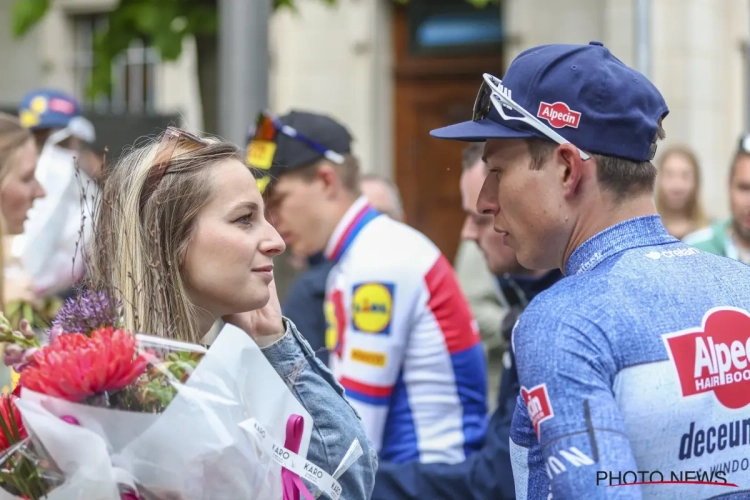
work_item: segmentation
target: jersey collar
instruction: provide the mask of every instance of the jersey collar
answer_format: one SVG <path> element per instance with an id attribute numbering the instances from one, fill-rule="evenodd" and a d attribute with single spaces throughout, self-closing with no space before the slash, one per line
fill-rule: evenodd
<path id="1" fill-rule="evenodd" d="M 570 276 L 592 270 L 607 258 L 622 251 L 634 248 L 680 242 L 668 233 L 658 215 L 650 215 L 627 220 L 610 227 L 588 239 L 573 252 L 565 266 L 565 275 Z"/>
<path id="2" fill-rule="evenodd" d="M 371 206 L 365 196 L 360 196 L 347 211 L 336 227 L 325 249 L 325 257 L 337 263 L 344 254 L 356 237 L 359 232 L 371 221 L 381 214 Z"/>

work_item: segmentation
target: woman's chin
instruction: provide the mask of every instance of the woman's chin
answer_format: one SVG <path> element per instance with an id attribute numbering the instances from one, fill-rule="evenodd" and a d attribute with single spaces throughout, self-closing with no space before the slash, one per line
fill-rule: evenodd
<path id="1" fill-rule="evenodd" d="M 267 287 L 262 291 L 255 291 L 252 297 L 248 297 L 247 301 L 243 301 L 244 308 L 241 310 L 244 312 L 257 310 L 262 308 L 266 306 L 270 299 L 270 293 Z"/>

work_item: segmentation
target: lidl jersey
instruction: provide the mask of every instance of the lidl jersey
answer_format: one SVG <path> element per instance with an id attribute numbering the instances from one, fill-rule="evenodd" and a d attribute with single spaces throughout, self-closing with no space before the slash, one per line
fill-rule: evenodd
<path id="1" fill-rule="evenodd" d="M 689 247 L 667 233 L 657 215 L 627 220 L 594 236 L 573 252 L 565 267 L 566 277 L 534 299 L 514 328 L 513 345 L 522 389 L 511 429 L 511 451 L 518 499 L 637 498 L 663 499 L 750 498 L 750 266 Z"/>
<path id="2" fill-rule="evenodd" d="M 327 344 L 332 351 L 331 366 L 361 417 L 367 433 L 383 460 L 398 462 L 416 461 L 453 463 L 462 461 L 482 444 L 487 422 L 485 360 L 475 322 L 449 262 L 424 235 L 375 211 L 363 196 L 351 207 L 337 227 L 326 249 L 326 256 L 336 262 L 328 277 L 326 311 L 328 321 Z"/>

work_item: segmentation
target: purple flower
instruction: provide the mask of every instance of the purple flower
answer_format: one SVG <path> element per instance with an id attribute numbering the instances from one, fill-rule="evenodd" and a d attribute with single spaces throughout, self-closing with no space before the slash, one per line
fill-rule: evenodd
<path id="1" fill-rule="evenodd" d="M 52 324 L 51 334 L 56 336 L 61 331 L 65 333 L 80 333 L 88 335 L 93 331 L 99 328 L 108 326 L 119 327 L 119 305 L 113 308 L 107 295 L 103 292 L 91 292 L 87 291 L 79 296 L 67 300 L 60 309 Z"/>

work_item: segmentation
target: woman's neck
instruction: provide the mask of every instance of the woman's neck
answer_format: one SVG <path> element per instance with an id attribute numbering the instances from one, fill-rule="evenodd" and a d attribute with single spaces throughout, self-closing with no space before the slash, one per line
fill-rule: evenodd
<path id="1" fill-rule="evenodd" d="M 206 311 L 199 311 L 196 317 L 196 332 L 199 338 L 205 337 L 211 329 L 216 319 L 215 317 Z"/>

